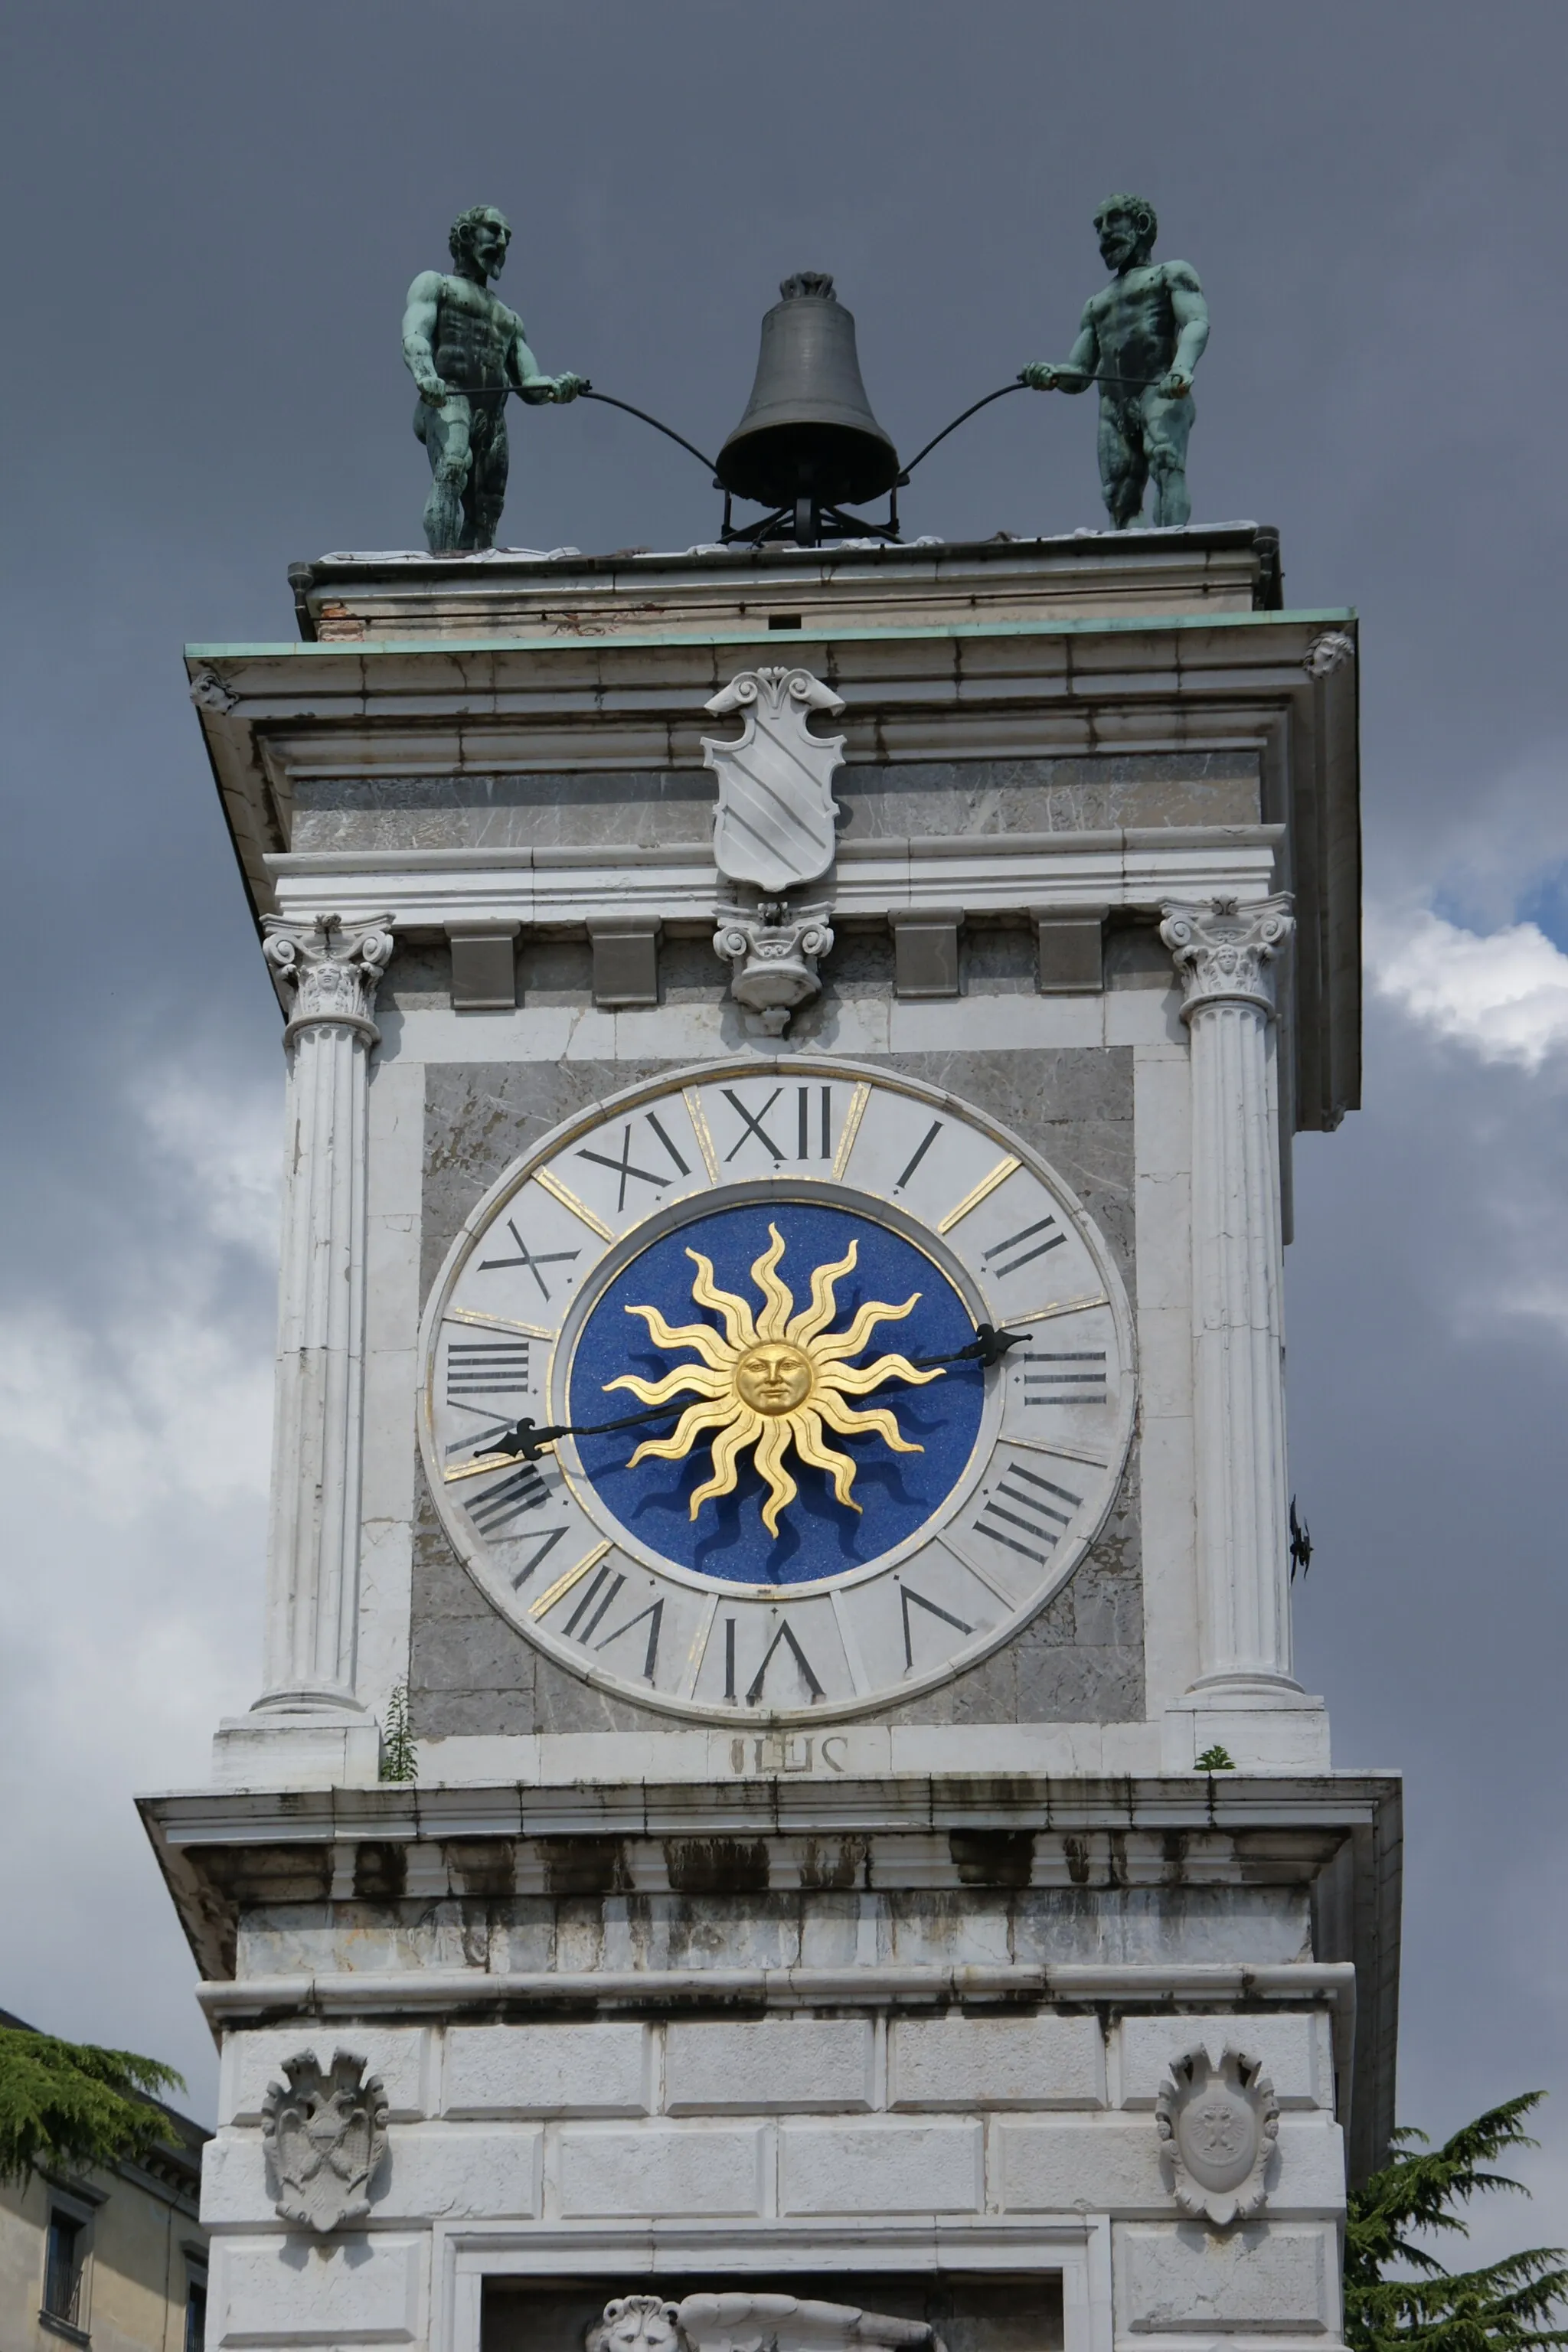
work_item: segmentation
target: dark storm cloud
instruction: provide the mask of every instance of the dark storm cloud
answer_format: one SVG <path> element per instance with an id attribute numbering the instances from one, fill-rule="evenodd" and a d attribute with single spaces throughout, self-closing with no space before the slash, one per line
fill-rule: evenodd
<path id="1" fill-rule="evenodd" d="M 1253 515 L 1282 526 L 1289 602 L 1362 608 L 1369 883 L 1386 902 L 1440 892 L 1458 920 L 1503 924 L 1563 865 L 1561 551 L 1568 487 L 1554 429 L 1568 355 L 1561 263 L 1568 16 L 1548 5 L 1405 9 L 921 5 L 921 0 L 561 5 L 70 5 L 13 19 L 0 142 L 10 257 L 3 672 L 7 718 L 8 1157 L 0 1236 L 14 1314 L 67 1316 L 84 1366 L 178 1281 L 186 1228 L 238 1382 L 270 1345 L 258 1249 L 224 1238 L 222 1127 L 277 1087 L 278 1026 L 183 687 L 181 641 L 289 637 L 288 561 L 415 540 L 425 486 L 396 332 L 408 278 L 441 258 L 452 213 L 480 198 L 506 207 L 518 231 L 504 283 L 546 368 L 574 366 L 711 448 L 744 404 L 761 314 L 787 269 L 829 268 L 858 318 L 864 376 L 879 416 L 906 450 L 1029 358 L 1062 356 L 1099 271 L 1089 215 L 1110 187 L 1144 188 L 1160 207 L 1163 253 L 1195 263 L 1213 307 L 1192 463 L 1198 520 Z M 1321 1547 L 1300 1623 L 1306 1670 L 1334 1706 L 1339 1759 L 1409 1766 L 1413 1859 L 1404 2112 L 1441 2127 L 1491 2096 L 1564 2073 L 1561 2006 L 1520 1950 L 1552 1818 L 1563 1586 L 1557 1472 L 1567 1358 L 1562 1323 L 1516 1306 L 1561 1231 L 1543 1218 L 1565 1139 L 1556 1084 L 1424 1036 L 1389 1006 L 1375 1020 L 1366 1113 L 1301 1151 L 1291 1282 L 1296 1471 Z M 585 407 L 518 416 L 506 539 L 540 547 L 683 546 L 711 535 L 716 501 L 698 467 L 625 417 Z M 907 526 L 949 538 L 1100 524 L 1089 403 L 1021 395 L 990 409 L 917 476 Z M 49 2023 L 195 2050 L 150 1874 L 118 1788 L 88 1839 L 142 1902 L 142 1964 L 74 1987 Z M 145 1070 L 212 1108 L 212 1149 L 158 1158 L 127 1075 Z M 8 2004 L 51 2006 L 47 1895 L 35 1934 L 8 1948 Z M 247 1606 L 259 1535 L 216 1556 Z M 19 1566 L 11 1616 L 35 1628 L 36 1556 Z"/>

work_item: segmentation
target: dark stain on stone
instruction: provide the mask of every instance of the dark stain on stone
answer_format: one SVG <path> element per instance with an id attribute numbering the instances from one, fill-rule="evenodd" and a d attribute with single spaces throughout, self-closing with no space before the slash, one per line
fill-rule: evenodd
<path id="1" fill-rule="evenodd" d="M 1090 1868 L 1087 1842 L 1081 1837 L 1065 1835 L 1063 1841 L 1064 1853 L 1069 1876 L 1075 1885 L 1086 1885 L 1089 1883 Z"/>
<path id="2" fill-rule="evenodd" d="M 962 1884 L 1026 1888 L 1030 1884 L 1036 1835 L 1032 1831 L 994 1831 L 951 1832 L 949 1840 L 951 1855 Z"/>
<path id="3" fill-rule="evenodd" d="M 325 1903 L 330 1898 L 332 1876 L 332 1848 L 326 1843 L 288 1844 L 278 1846 L 212 1846 L 202 1850 L 202 1868 L 213 1885 L 240 1904 Z"/>
<path id="4" fill-rule="evenodd" d="M 441 1850 L 453 1892 L 463 1897 L 481 1902 L 506 1899 L 515 1893 L 515 1850 L 510 1840 L 475 1838 L 446 1841 Z"/>
<path id="5" fill-rule="evenodd" d="M 631 1884 L 623 1841 L 617 1838 L 562 1837 L 539 1839 L 538 1848 L 543 1870 L 546 1891 L 551 1895 L 602 1895 L 626 1891 Z"/>
<path id="6" fill-rule="evenodd" d="M 354 1855 L 353 1891 L 356 1898 L 380 1902 L 397 1901 L 405 1894 L 407 1873 L 407 1849 L 402 1843 L 367 1841 L 357 1843 Z"/>
<path id="7" fill-rule="evenodd" d="M 816 1890 L 850 1889 L 868 1882 L 869 1841 L 858 1838 L 834 1840 L 806 1839 L 799 1866 L 802 1888 Z"/>
<path id="8" fill-rule="evenodd" d="M 766 1891 L 769 1885 L 769 1855 L 765 1840 L 743 1841 L 716 1838 L 665 1841 L 664 1852 L 671 1890 L 682 1895 L 748 1894 Z"/>

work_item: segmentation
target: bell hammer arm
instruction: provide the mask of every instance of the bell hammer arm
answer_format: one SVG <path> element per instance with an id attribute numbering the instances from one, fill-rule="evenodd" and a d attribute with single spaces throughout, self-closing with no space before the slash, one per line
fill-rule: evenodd
<path id="1" fill-rule="evenodd" d="M 1085 391 L 1097 378 L 1100 354 L 1091 300 L 1083 312 L 1079 334 L 1066 363 L 1034 362 L 1021 372 L 1022 381 L 1032 389 L 1055 390 L 1075 394 Z"/>

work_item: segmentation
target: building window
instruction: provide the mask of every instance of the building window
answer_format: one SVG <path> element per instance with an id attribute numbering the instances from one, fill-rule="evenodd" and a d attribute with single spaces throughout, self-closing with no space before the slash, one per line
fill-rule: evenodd
<path id="1" fill-rule="evenodd" d="M 58 2208 L 51 2208 L 48 2224 L 42 2315 L 74 2329 L 79 2327 L 86 2230 L 84 2221 Z"/>
<path id="2" fill-rule="evenodd" d="M 184 2352 L 205 2352 L 207 2291 L 205 2277 L 192 2275 L 188 2283 L 184 2347 Z"/>

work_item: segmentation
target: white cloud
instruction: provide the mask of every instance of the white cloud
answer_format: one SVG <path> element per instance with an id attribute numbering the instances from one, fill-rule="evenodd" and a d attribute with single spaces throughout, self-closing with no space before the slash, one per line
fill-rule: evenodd
<path id="1" fill-rule="evenodd" d="M 1369 918 L 1367 934 L 1371 974 L 1375 989 L 1438 1036 L 1465 1045 L 1488 1061 L 1512 1063 L 1534 1072 L 1568 1044 L 1568 959 L 1532 922 L 1518 923 L 1488 934 L 1477 934 L 1425 909 L 1412 916 Z"/>
<path id="2" fill-rule="evenodd" d="M 112 1131 L 119 1194 L 136 1204 L 138 1247 L 128 1253 L 121 1230 L 80 1221 L 79 1306 L 64 1290 L 0 1311 L 0 1481 L 6 1496 L 7 1539 L 0 1570 L 0 1780 L 24 1796 L 4 1816 L 7 1903 L 0 1916 L 0 2003 L 66 2034 L 147 2049 L 185 2067 L 195 2107 L 205 2105 L 212 2065 L 173 1913 L 132 1808 L 133 1790 L 205 1781 L 210 1737 L 220 1717 L 243 1710 L 258 1688 L 271 1399 L 271 1284 L 276 1251 L 279 1119 L 276 1086 L 244 1090 L 184 1064 L 142 1077 Z"/>

